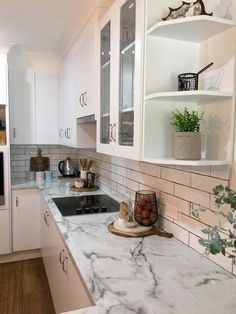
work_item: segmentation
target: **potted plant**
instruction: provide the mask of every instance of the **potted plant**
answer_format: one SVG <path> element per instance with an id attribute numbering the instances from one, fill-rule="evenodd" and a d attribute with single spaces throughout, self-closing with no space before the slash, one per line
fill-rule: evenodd
<path id="1" fill-rule="evenodd" d="M 175 141 L 174 158 L 182 160 L 197 160 L 201 159 L 201 141 L 200 126 L 200 122 L 202 118 L 202 114 L 194 110 L 190 111 L 185 107 L 183 112 L 176 110 L 172 112 L 171 120 L 171 124 L 175 129 Z"/>
<path id="2" fill-rule="evenodd" d="M 200 239 L 199 243 L 205 247 L 205 252 L 207 255 L 211 254 L 215 255 L 220 253 L 227 256 L 233 260 L 234 264 L 236 264 L 236 192 L 227 187 L 223 187 L 222 185 L 217 185 L 213 190 L 215 198 L 216 210 L 202 208 L 192 209 L 192 213 L 194 217 L 200 218 L 200 213 L 208 210 L 219 216 L 224 218 L 232 227 L 224 228 L 220 222 L 214 228 L 210 229 L 206 229 L 202 230 L 203 233 L 208 235 L 208 239 Z M 228 209 L 227 208 L 223 211 L 220 207 L 227 205 Z M 226 249 L 228 252 L 227 254 Z"/>

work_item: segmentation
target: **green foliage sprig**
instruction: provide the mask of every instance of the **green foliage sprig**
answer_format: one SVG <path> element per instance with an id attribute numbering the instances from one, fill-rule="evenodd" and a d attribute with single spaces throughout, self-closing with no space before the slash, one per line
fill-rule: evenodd
<path id="1" fill-rule="evenodd" d="M 170 124 L 175 128 L 176 132 L 199 132 L 200 130 L 200 121 L 202 120 L 202 116 L 203 114 L 193 110 L 191 112 L 185 107 L 183 113 L 178 110 L 173 111 L 172 113 L 171 120 Z"/>
<path id="2" fill-rule="evenodd" d="M 203 233 L 208 235 L 208 239 L 200 239 L 199 243 L 205 247 L 205 251 L 207 255 L 211 254 L 215 255 L 221 253 L 233 259 L 234 264 L 236 264 L 236 192 L 231 189 L 227 187 L 223 187 L 222 185 L 217 185 L 213 190 L 215 198 L 215 204 L 217 208 L 216 210 L 201 208 L 196 209 L 192 210 L 192 214 L 197 218 L 200 218 L 200 213 L 208 210 L 215 214 L 220 216 L 224 218 L 232 227 L 228 229 L 223 228 L 220 223 L 212 229 L 206 229 L 202 230 Z M 223 211 L 220 209 L 222 205 L 226 205 L 230 206 L 228 211 Z M 222 240 L 221 231 L 224 235 L 224 238 Z M 225 252 L 228 248 L 228 254 Z"/>

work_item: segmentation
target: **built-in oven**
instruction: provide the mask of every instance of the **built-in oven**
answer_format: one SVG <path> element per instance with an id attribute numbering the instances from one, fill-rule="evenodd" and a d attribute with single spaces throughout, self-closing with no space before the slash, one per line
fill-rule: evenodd
<path id="1" fill-rule="evenodd" d="M 4 205 L 5 203 L 4 186 L 4 153 L 2 152 L 0 152 L 0 205 Z"/>

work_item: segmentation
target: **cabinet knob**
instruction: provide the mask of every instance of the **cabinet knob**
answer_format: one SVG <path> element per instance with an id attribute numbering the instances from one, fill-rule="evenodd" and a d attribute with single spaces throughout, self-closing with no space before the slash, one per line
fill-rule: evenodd
<path id="1" fill-rule="evenodd" d="M 13 128 L 13 136 L 15 139 L 16 135 L 16 128 Z"/>
<path id="2" fill-rule="evenodd" d="M 18 196 L 16 196 L 16 207 L 18 207 L 19 203 Z"/>

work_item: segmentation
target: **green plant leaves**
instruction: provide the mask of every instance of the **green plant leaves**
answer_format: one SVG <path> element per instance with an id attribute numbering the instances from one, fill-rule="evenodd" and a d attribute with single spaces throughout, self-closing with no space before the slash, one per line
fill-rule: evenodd
<path id="1" fill-rule="evenodd" d="M 176 132 L 199 132 L 200 130 L 200 122 L 202 119 L 202 112 L 201 114 L 197 111 L 192 110 L 191 112 L 185 107 L 183 113 L 178 110 L 173 111 L 170 124 L 175 128 Z"/>

